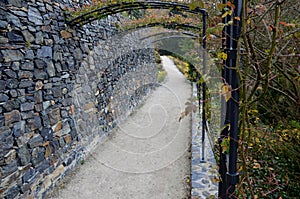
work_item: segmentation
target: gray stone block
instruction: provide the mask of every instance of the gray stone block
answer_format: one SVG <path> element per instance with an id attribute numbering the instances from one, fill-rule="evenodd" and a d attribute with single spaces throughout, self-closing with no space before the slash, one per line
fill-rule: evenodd
<path id="1" fill-rule="evenodd" d="M 7 192 L 6 190 L 5 197 L 7 199 L 13 199 L 19 194 L 20 188 L 17 184 L 15 184 L 9 188 Z"/>
<path id="2" fill-rule="evenodd" d="M 16 50 L 1 50 L 2 55 L 3 53 L 3 58 L 5 62 L 14 61 L 18 61 L 23 59 L 24 57 L 24 55 L 20 52 L 22 51 Z"/>
<path id="3" fill-rule="evenodd" d="M 43 18 L 40 13 L 39 10 L 31 6 L 29 6 L 28 11 L 28 19 L 29 21 L 34 23 L 36 25 L 43 25 Z"/>
<path id="4" fill-rule="evenodd" d="M 30 162 L 31 156 L 29 151 L 27 147 L 23 145 L 24 146 L 19 147 L 18 150 L 17 155 L 19 159 L 21 165 L 26 165 Z"/>
<path id="5" fill-rule="evenodd" d="M 24 135 L 25 131 L 25 121 L 22 121 L 15 123 L 13 127 L 13 133 L 14 137 L 19 137 L 23 135 Z"/>
<path id="6" fill-rule="evenodd" d="M 12 31 L 13 32 L 8 32 L 7 35 L 10 43 L 11 42 L 18 42 L 23 43 L 24 41 L 24 39 L 20 32 Z"/>
<path id="7" fill-rule="evenodd" d="M 34 148 L 42 145 L 43 144 L 43 140 L 42 136 L 38 134 L 39 135 L 36 135 L 32 138 L 29 140 L 28 145 L 30 148 Z"/>
<path id="8" fill-rule="evenodd" d="M 34 109 L 34 102 L 29 102 L 21 104 L 21 111 L 30 111 Z"/>
<path id="9" fill-rule="evenodd" d="M 52 48 L 48 46 L 42 46 L 41 48 L 37 50 L 37 58 L 51 58 L 52 60 Z"/>
<path id="10" fill-rule="evenodd" d="M 26 70 L 33 71 L 34 70 L 34 66 L 33 62 L 26 62 L 22 64 L 21 67 L 22 70 Z"/>
<path id="11" fill-rule="evenodd" d="M 29 128 L 32 130 L 38 129 L 42 127 L 41 118 L 38 116 L 34 116 L 34 118 L 30 119 L 28 119 L 27 123 Z"/>
<path id="12" fill-rule="evenodd" d="M 0 93 L 0 102 L 5 102 L 10 98 L 5 94 Z"/>
<path id="13" fill-rule="evenodd" d="M 21 120 L 20 113 L 18 110 L 13 110 L 13 111 L 6 113 L 4 113 L 5 121 L 5 125 L 7 126 L 15 122 L 17 122 Z"/>

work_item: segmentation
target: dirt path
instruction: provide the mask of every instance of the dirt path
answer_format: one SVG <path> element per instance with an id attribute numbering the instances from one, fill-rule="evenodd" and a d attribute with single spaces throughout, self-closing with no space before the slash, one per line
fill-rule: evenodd
<path id="1" fill-rule="evenodd" d="M 101 144 L 83 166 L 76 171 L 64 186 L 53 194 L 52 198 L 71 199 L 77 198 L 96 199 L 179 199 L 188 198 L 189 194 L 189 186 L 186 180 L 190 174 L 190 163 L 189 156 L 191 130 L 190 118 L 186 117 L 180 123 L 178 120 L 180 113 L 184 108 L 184 104 L 191 95 L 191 86 L 185 78 L 175 67 L 172 61 L 166 57 L 162 57 L 163 64 L 168 74 L 165 83 L 156 89 L 139 109 L 113 131 L 105 142 Z"/>

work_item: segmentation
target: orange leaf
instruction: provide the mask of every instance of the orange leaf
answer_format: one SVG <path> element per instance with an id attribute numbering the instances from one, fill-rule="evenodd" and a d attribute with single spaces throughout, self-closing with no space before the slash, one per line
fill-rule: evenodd
<path id="1" fill-rule="evenodd" d="M 228 11 L 226 11 L 222 16 L 222 18 L 226 17 L 228 15 L 232 15 L 232 11 L 230 10 Z"/>
<path id="2" fill-rule="evenodd" d="M 45 147 L 49 145 L 50 143 L 50 141 L 46 141 L 48 142 L 43 143 L 44 148 Z"/>
<path id="3" fill-rule="evenodd" d="M 288 24 L 285 22 L 279 22 L 280 24 L 284 25 Z"/>
<path id="4" fill-rule="evenodd" d="M 235 9 L 235 5 L 233 4 L 229 1 L 228 0 L 227 5 L 233 9 Z"/>
<path id="5" fill-rule="evenodd" d="M 292 23 L 280 22 L 279 21 L 280 24 L 285 26 L 288 27 L 295 27 L 296 25 Z"/>
<path id="6" fill-rule="evenodd" d="M 270 25 L 269 28 L 270 31 L 273 31 L 273 26 Z"/>
<path id="7" fill-rule="evenodd" d="M 222 93 L 225 97 L 226 103 L 231 97 L 231 87 L 229 85 L 226 84 L 222 85 L 222 89 L 221 87 Z"/>
<path id="8" fill-rule="evenodd" d="M 260 169 L 261 167 L 261 165 L 259 163 L 255 162 L 253 168 L 256 169 Z"/>

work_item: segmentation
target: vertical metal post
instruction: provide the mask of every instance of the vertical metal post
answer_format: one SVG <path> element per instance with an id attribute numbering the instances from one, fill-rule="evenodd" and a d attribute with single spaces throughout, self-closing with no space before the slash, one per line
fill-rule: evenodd
<path id="1" fill-rule="evenodd" d="M 226 154 L 223 152 L 221 144 L 224 138 L 228 137 L 228 129 L 229 120 L 227 112 L 228 109 L 225 98 L 224 96 L 221 96 L 221 132 L 220 136 L 218 140 L 219 146 L 220 161 L 219 164 L 219 172 L 221 179 L 219 183 L 218 192 L 218 197 L 222 199 L 226 198 L 226 177 L 227 169 Z M 228 30 L 228 26 L 224 26 L 222 33 L 222 49 L 223 51 L 226 47 L 226 35 L 230 34 L 229 33 Z M 226 66 L 226 62 L 224 59 L 223 63 L 224 67 L 222 69 L 222 79 L 223 83 L 227 83 L 228 81 L 228 70 Z M 222 18 L 222 23 L 225 24 L 229 21 L 229 16 L 227 15 L 226 17 Z M 222 0 L 223 4 L 227 5 L 227 0 Z"/>
<path id="2" fill-rule="evenodd" d="M 238 88 L 239 86 L 239 82 L 238 78 L 236 65 L 237 59 L 237 46 L 241 28 L 241 22 L 242 0 L 234 0 L 233 4 L 235 5 L 233 16 L 230 16 L 230 18 L 223 19 L 223 23 L 228 23 L 229 19 L 233 20 L 233 25 L 225 26 L 223 33 L 225 37 L 225 46 L 223 42 L 224 51 L 227 55 L 227 58 L 224 64 L 224 68 L 222 72 L 223 79 L 231 88 L 231 98 L 227 101 L 226 106 L 226 115 L 224 123 L 224 127 L 222 130 L 219 142 L 220 144 L 225 137 L 229 136 L 230 140 L 229 147 L 229 156 L 228 169 L 226 166 L 226 154 L 223 153 L 220 145 L 220 173 L 222 180 L 219 186 L 219 198 L 235 198 L 234 194 L 235 190 L 235 186 L 238 182 L 237 161 L 238 135 L 238 126 L 239 92 Z M 227 4 L 227 0 L 223 0 L 223 3 Z"/>
<path id="3" fill-rule="evenodd" d="M 195 70 L 197 71 L 196 81 L 197 81 L 196 85 L 197 89 L 197 95 L 198 105 L 198 109 L 199 115 L 201 112 L 201 89 L 200 80 L 201 76 L 199 72 L 200 71 Z M 200 117 L 200 115 L 198 116 Z"/>
<path id="4" fill-rule="evenodd" d="M 235 6 L 233 24 L 231 30 L 229 39 L 230 41 L 230 47 L 227 51 L 228 56 L 229 60 L 229 64 L 230 76 L 229 83 L 232 87 L 231 98 L 229 101 L 231 103 L 230 116 L 231 114 L 230 129 L 230 141 L 229 162 L 229 166 L 227 174 L 227 198 L 234 198 L 235 186 L 238 182 L 237 162 L 238 137 L 238 133 L 239 129 L 238 130 L 239 107 L 239 81 L 237 71 L 237 64 L 236 66 L 237 58 L 238 40 L 240 35 L 241 27 L 242 5 L 242 0 L 234 0 L 234 4 Z"/>
<path id="5" fill-rule="evenodd" d="M 206 100 L 206 84 L 205 80 L 203 80 L 202 85 L 202 153 L 201 162 L 205 162 L 205 136 L 206 118 L 206 112 L 205 108 Z M 203 69 L 202 74 L 203 72 L 203 77 L 205 77 L 206 71 L 206 66 L 207 62 L 206 57 L 206 33 L 207 19 L 208 15 L 206 11 L 202 16 L 203 16 L 203 33 L 202 37 L 203 57 Z"/>

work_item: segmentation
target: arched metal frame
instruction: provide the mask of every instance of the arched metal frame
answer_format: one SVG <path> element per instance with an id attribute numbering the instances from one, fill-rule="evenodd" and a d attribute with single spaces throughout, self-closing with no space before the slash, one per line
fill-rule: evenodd
<path id="1" fill-rule="evenodd" d="M 229 26 L 225 26 L 223 30 L 223 40 L 222 47 L 228 58 L 223 64 L 222 74 L 223 80 L 231 86 L 232 90 L 231 99 L 227 101 L 222 110 L 225 110 L 226 114 L 225 119 L 223 120 L 225 128 L 229 124 L 231 129 L 224 128 L 220 134 L 219 143 L 221 145 L 223 139 L 226 137 L 230 137 L 230 144 L 229 161 L 227 165 L 226 160 L 226 154 L 223 153 L 221 146 L 220 147 L 220 166 L 219 170 L 221 178 L 219 185 L 219 198 L 234 198 L 235 186 L 238 182 L 237 164 L 238 128 L 239 90 L 238 91 L 239 82 L 236 69 L 237 51 L 237 45 L 241 28 L 241 20 L 242 0 L 233 0 L 233 4 L 235 5 L 233 16 L 226 15 L 228 16 L 222 19 L 225 25 L 232 17 L 234 23 Z M 125 2 L 113 4 L 101 7 L 74 18 L 67 22 L 68 25 L 73 26 L 86 24 L 95 20 L 104 18 L 110 15 L 126 11 L 146 9 L 172 9 L 180 11 L 183 11 L 194 14 L 202 14 L 202 19 L 203 23 L 202 28 L 202 35 L 203 58 L 203 69 L 202 73 L 206 75 L 206 39 L 207 19 L 208 15 L 206 10 L 198 8 L 191 10 L 189 6 L 180 3 L 172 2 L 148 1 L 139 1 L 137 2 Z M 205 106 L 206 98 L 206 84 L 205 81 L 202 85 L 202 154 L 201 161 L 205 162 L 204 147 L 206 120 Z M 200 105 L 200 86 L 198 82 L 197 91 Z M 227 5 L 228 0 L 222 0 L 223 4 Z"/>
<path id="2" fill-rule="evenodd" d="M 197 35 L 192 34 L 188 34 L 176 32 L 159 32 L 161 33 L 152 34 L 148 36 L 140 38 L 142 39 L 140 40 L 145 40 L 150 38 L 153 37 L 160 36 L 164 36 L 159 38 L 160 39 L 153 40 L 153 42 L 159 41 L 163 39 L 174 38 L 189 38 L 196 39 L 198 38 Z"/>
<path id="3" fill-rule="evenodd" d="M 150 1 L 139 1 L 135 2 L 125 2 L 108 5 L 91 11 L 83 14 L 74 18 L 67 22 L 68 25 L 73 26 L 77 25 L 78 24 L 83 25 L 88 23 L 97 19 L 101 19 L 113 14 L 115 14 L 126 11 L 148 9 L 171 9 L 180 11 L 184 11 L 193 14 L 201 14 L 207 18 L 207 11 L 204 9 L 198 8 L 198 7 L 192 10 L 190 8 L 188 5 L 186 5 L 174 2 L 170 2 Z"/>

